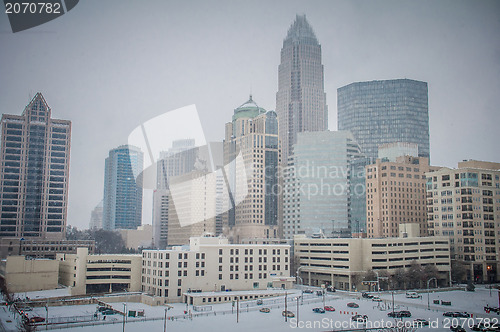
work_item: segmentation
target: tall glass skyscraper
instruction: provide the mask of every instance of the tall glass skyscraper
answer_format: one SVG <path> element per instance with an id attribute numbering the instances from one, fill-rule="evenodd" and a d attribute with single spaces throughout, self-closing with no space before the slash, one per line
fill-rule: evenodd
<path id="1" fill-rule="evenodd" d="M 41 93 L 37 93 L 20 116 L 16 115 L 3 114 L 1 121 L 0 187 L 1 201 L 0 237 L 34 237 L 52 239 L 64 239 L 67 213 L 71 126 L 71 121 L 51 119 L 51 110 Z"/>
<path id="2" fill-rule="evenodd" d="M 141 225 L 142 215 L 142 200 L 143 190 L 141 186 L 137 184 L 134 174 L 140 174 L 143 168 L 143 154 L 138 148 L 128 145 L 124 145 L 110 151 L 108 157 L 105 162 L 105 174 L 103 212 L 103 228 L 108 230 L 117 229 L 135 229 Z"/>
<path id="3" fill-rule="evenodd" d="M 324 83 L 323 66 L 321 62 L 321 47 L 314 33 L 305 16 L 297 15 L 295 20 L 289 29 L 281 50 L 281 62 L 278 69 L 278 91 L 276 97 L 276 110 L 280 127 L 279 131 L 282 153 L 282 162 L 286 163 L 294 145 L 297 140 L 297 133 L 308 131 L 323 131 L 328 129 L 328 111 L 326 103 L 326 95 L 324 91 Z"/>
<path id="4" fill-rule="evenodd" d="M 297 137 L 297 142 L 294 146 L 294 154 L 284 172 L 283 209 L 283 238 L 292 239 L 294 235 L 301 234 L 311 235 L 321 233 L 327 237 L 345 237 L 350 236 L 351 217 L 349 208 L 350 204 L 350 165 L 352 161 L 362 156 L 358 145 L 349 131 L 326 131 L 299 133 Z"/>
<path id="5" fill-rule="evenodd" d="M 378 154 L 378 146 L 387 143 L 394 143 L 399 142 L 414 143 L 418 145 L 418 156 L 430 158 L 429 139 L 428 88 L 426 82 L 404 79 L 363 82 L 353 83 L 338 89 L 338 130 L 350 130 L 366 156 L 376 158 Z"/>

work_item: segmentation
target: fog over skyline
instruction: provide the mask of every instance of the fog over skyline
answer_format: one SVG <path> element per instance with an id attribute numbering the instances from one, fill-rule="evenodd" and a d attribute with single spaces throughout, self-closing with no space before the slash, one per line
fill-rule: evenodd
<path id="1" fill-rule="evenodd" d="M 72 137 L 69 192 L 68 225 L 87 229 L 91 211 L 103 197 L 104 161 L 111 149 L 127 143 L 128 134 L 143 122 L 169 111 L 196 103 L 207 141 L 221 141 L 224 136 L 224 124 L 231 120 L 234 109 L 246 101 L 250 92 L 258 105 L 268 110 L 275 110 L 280 50 L 288 29 L 298 14 L 305 14 L 321 45 L 326 97 L 329 111 L 329 130 L 337 130 L 337 89 L 353 82 L 405 78 L 428 82 L 429 91 L 430 152 L 432 165 L 454 167 L 464 158 L 500 162 L 500 37 L 500 1 L 273 1 L 197 1 L 175 2 L 166 1 L 86 0 L 61 17 L 37 27 L 13 34 L 5 13 L 0 15 L 0 84 L 1 88 L 0 109 L 2 113 L 20 114 L 36 92 L 41 91 L 52 111 L 52 117 L 72 121 Z M 151 206 L 145 205 L 143 224 L 151 224 Z"/>

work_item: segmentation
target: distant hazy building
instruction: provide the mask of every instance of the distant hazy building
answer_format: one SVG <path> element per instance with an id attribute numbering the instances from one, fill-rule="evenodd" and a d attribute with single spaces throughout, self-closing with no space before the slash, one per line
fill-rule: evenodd
<path id="1" fill-rule="evenodd" d="M 178 176 L 170 180 L 172 200 L 170 202 L 168 214 L 168 226 L 167 243 L 169 246 L 176 245 L 188 245 L 190 237 L 208 234 L 214 235 L 216 231 L 216 179 L 215 174 L 202 170 L 196 170 L 181 176 Z"/>
<path id="2" fill-rule="evenodd" d="M 199 149 L 195 145 L 195 139 L 184 139 L 180 140 L 172 141 L 172 146 L 168 151 L 160 152 L 160 157 L 157 163 L 157 189 L 168 189 L 168 182 L 170 178 L 188 173 L 194 170 L 196 159 L 199 153 Z"/>
<path id="3" fill-rule="evenodd" d="M 91 216 L 89 226 L 90 229 L 102 229 L 103 227 L 103 200 L 101 200 L 93 210 L 92 209 Z"/>
<path id="4" fill-rule="evenodd" d="M 249 100 L 234 110 L 234 114 L 231 122 L 226 123 L 225 129 L 224 152 L 224 165 L 228 165 L 240 154 L 247 164 L 246 167 L 237 167 L 229 168 L 226 176 L 233 199 L 240 196 L 244 201 L 230 209 L 227 215 L 227 236 L 237 244 L 245 239 L 254 238 L 278 238 L 278 169 L 280 158 L 278 139 L 278 123 L 275 111 L 267 111 L 256 104 L 251 95 Z"/>
<path id="5" fill-rule="evenodd" d="M 347 131 L 306 132 L 297 134 L 297 142 L 293 147 L 293 154 L 284 173 L 283 202 L 284 200 L 283 234 L 285 238 L 291 239 L 294 235 L 301 234 L 311 235 L 321 233 L 328 237 L 350 236 L 350 220 L 349 211 L 350 193 L 350 162 L 355 159 L 361 157 L 360 150 L 351 133 Z"/>
<path id="6" fill-rule="evenodd" d="M 21 115 L 2 114 L 1 126 L 0 175 L 0 191 L 2 195 L 0 202 L 1 213 L 0 224 L 0 237 L 35 237 L 45 239 L 64 239 L 67 217 L 71 126 L 71 121 L 51 119 L 51 110 L 41 93 L 37 93 L 26 107 Z"/>
<path id="7" fill-rule="evenodd" d="M 196 159 L 199 153 L 199 149 L 195 145 L 195 139 L 184 139 L 172 141 L 172 147 L 167 151 L 162 152 L 157 163 L 157 188 L 153 193 L 153 247 L 163 249 L 168 245 L 168 232 L 169 214 L 173 212 L 173 203 L 169 188 L 169 181 L 173 178 L 191 172 L 195 169 L 195 165 Z"/>
<path id="8" fill-rule="evenodd" d="M 350 130 L 359 144 L 363 153 L 368 157 L 377 157 L 378 146 L 386 143 L 405 142 L 418 144 L 418 156 L 430 158 L 429 141 L 428 83 L 407 79 L 361 82 L 353 83 L 338 89 L 338 130 Z"/>
<path id="9" fill-rule="evenodd" d="M 289 29 L 281 50 L 281 60 L 278 70 L 278 91 L 276 95 L 276 108 L 280 129 L 279 137 L 281 144 L 282 162 L 286 163 L 291 152 L 293 144 L 297 142 L 297 133 L 308 131 L 323 131 L 328 129 L 328 109 L 326 103 L 326 95 L 324 91 L 324 72 L 321 57 L 321 47 L 312 28 L 304 16 L 297 15 L 295 20 Z"/>
<path id="10" fill-rule="evenodd" d="M 138 227 L 137 229 L 124 229 L 118 230 L 124 241 L 126 248 L 136 250 L 144 248 L 151 248 L 153 240 L 152 235 L 152 225 L 147 224 Z"/>
<path id="11" fill-rule="evenodd" d="M 103 204 L 103 228 L 108 230 L 117 229 L 135 229 L 141 225 L 142 213 L 142 200 L 143 190 L 140 184 L 137 183 L 134 174 L 140 174 L 143 166 L 143 154 L 138 148 L 128 145 L 124 145 L 110 151 L 105 163 L 104 195 Z"/>
<path id="12" fill-rule="evenodd" d="M 387 162 L 377 159 L 375 164 L 366 166 L 366 194 L 367 216 L 367 236 L 371 238 L 392 237 L 399 237 L 399 225 L 415 223 L 419 225 L 421 236 L 427 236 L 426 192 L 425 194 L 426 173 L 437 168 L 429 166 L 428 158 L 403 156 L 397 158 L 395 162 Z"/>
<path id="13" fill-rule="evenodd" d="M 402 156 L 407 156 L 418 157 L 418 145 L 413 143 L 399 142 L 394 143 L 389 143 L 383 144 L 378 147 L 378 158 L 393 162 L 396 161 L 396 158 Z"/>
<path id="14" fill-rule="evenodd" d="M 437 236 L 445 236 L 450 238 L 452 259 L 464 261 L 470 268 L 468 278 L 472 277 L 473 282 L 499 282 L 500 260 L 499 261 L 500 244 L 500 163 L 470 160 L 458 163 L 458 169 L 443 168 L 431 173 L 427 173 L 427 197 L 429 232 Z"/>

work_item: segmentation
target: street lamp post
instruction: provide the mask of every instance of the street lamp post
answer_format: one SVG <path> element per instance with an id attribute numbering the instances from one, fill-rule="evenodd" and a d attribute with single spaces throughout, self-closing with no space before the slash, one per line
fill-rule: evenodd
<path id="1" fill-rule="evenodd" d="M 166 307 L 164 313 L 164 332 L 168 331 L 167 330 L 167 313 L 168 307 Z"/>
<path id="2" fill-rule="evenodd" d="M 123 320 L 122 331 L 124 332 L 125 330 L 125 326 L 126 310 L 126 303 L 123 303 L 123 308 L 124 306 L 123 313 Z"/>
<path id="3" fill-rule="evenodd" d="M 297 302 L 297 322 L 299 322 L 299 300 L 300 296 L 299 296 L 296 298 Z"/>
<path id="4" fill-rule="evenodd" d="M 46 316 L 45 325 L 47 331 L 48 329 L 48 300 L 45 307 L 46 311 Z"/>
<path id="5" fill-rule="evenodd" d="M 437 279 L 434 277 L 433 277 L 427 280 L 428 301 L 428 310 L 430 310 L 430 291 L 429 286 L 431 281 L 434 280 L 436 281 L 436 285 L 437 283 Z"/>
<path id="6" fill-rule="evenodd" d="M 287 293 L 285 290 L 285 322 L 287 322 L 288 313 L 287 312 Z"/>

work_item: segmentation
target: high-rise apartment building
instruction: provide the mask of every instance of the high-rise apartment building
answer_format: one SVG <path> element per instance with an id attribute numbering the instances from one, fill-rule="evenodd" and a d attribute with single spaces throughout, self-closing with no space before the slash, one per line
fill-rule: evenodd
<path id="1" fill-rule="evenodd" d="M 280 128 L 280 139 L 283 163 L 287 162 L 293 146 L 297 140 L 297 133 L 308 131 L 323 131 L 328 129 L 328 111 L 326 103 L 326 95 L 324 91 L 324 72 L 321 60 L 321 47 L 312 28 L 304 16 L 297 15 L 295 20 L 289 29 L 281 50 L 281 60 L 278 70 L 278 91 L 276 95 L 276 107 Z"/>
<path id="2" fill-rule="evenodd" d="M 401 156 L 397 158 L 395 162 L 384 161 L 378 158 L 375 164 L 366 166 L 366 195 L 367 221 L 367 236 L 371 238 L 394 237 L 399 236 L 399 225 L 417 223 L 420 227 L 420 236 L 427 236 L 426 194 L 425 190 L 426 178 L 426 173 L 437 168 L 429 166 L 428 158 L 422 157 Z"/>
<path id="3" fill-rule="evenodd" d="M 338 89 L 338 130 L 350 130 L 359 144 L 363 153 L 368 157 L 377 158 L 378 146 L 386 143 L 405 142 L 418 144 L 418 156 L 430 158 L 429 139 L 428 91 L 427 83 L 408 79 L 361 82 L 353 83 Z"/>
<path id="4" fill-rule="evenodd" d="M 105 163 L 104 193 L 103 206 L 103 228 L 108 230 L 119 229 L 135 229 L 141 225 L 142 215 L 142 200 L 143 190 L 140 184 L 137 183 L 134 174 L 141 174 L 143 167 L 143 154 L 138 148 L 128 145 L 123 145 L 110 151 Z"/>
<path id="5" fill-rule="evenodd" d="M 350 192 L 350 162 L 355 159 L 361 157 L 360 150 L 351 133 L 347 131 L 341 131 L 335 132 L 326 131 L 322 132 L 306 132 L 297 134 L 297 142 L 293 147 L 293 154 L 289 159 L 288 167 L 284 171 L 284 179 L 283 198 L 284 204 L 283 211 L 283 238 L 292 239 L 295 234 L 311 235 L 319 233 L 329 237 L 350 236 L 350 216 L 349 212 Z"/>
<path id="6" fill-rule="evenodd" d="M 70 153 L 71 121 L 51 118 L 51 110 L 41 93 L 37 93 L 26 107 L 21 115 L 3 114 L 1 122 L 0 186 L 1 200 L 0 237 L 35 237 L 45 239 L 64 239 L 67 216 L 69 167 Z"/>
<path id="7" fill-rule="evenodd" d="M 443 168 L 431 173 L 427 173 L 427 200 L 429 231 L 432 235 L 449 237 L 451 246 L 451 259 L 465 262 L 470 268 L 468 276 L 475 282 L 498 282 L 500 266 L 499 254 L 500 250 L 500 191 L 500 163 L 486 162 L 471 160 L 458 163 L 458 169 Z"/>
<path id="8" fill-rule="evenodd" d="M 278 168 L 280 160 L 280 155 L 278 141 L 278 122 L 276 113 L 272 111 L 267 111 L 256 104 L 251 97 L 248 101 L 235 109 L 232 121 L 226 124 L 224 147 L 224 165 L 229 165 L 240 153 L 244 161 L 245 167 L 229 167 L 227 177 L 232 199 L 227 203 L 232 204 L 236 197 L 242 196 L 243 201 L 230 209 L 227 214 L 226 228 L 227 234 L 236 244 L 246 239 L 255 238 L 278 238 Z M 244 177 L 247 181 L 241 181 Z"/>

